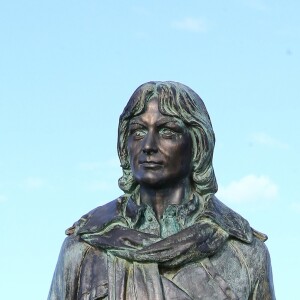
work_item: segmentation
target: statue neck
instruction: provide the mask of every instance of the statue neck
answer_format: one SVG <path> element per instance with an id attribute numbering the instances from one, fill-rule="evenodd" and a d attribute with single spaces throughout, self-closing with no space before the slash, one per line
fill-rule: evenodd
<path id="1" fill-rule="evenodd" d="M 185 200 L 189 198 L 191 191 L 191 186 L 188 178 L 176 183 L 170 186 L 159 187 L 152 187 L 141 185 L 140 188 L 140 202 L 144 204 L 148 205 L 152 207 L 155 213 L 158 220 L 161 219 L 165 210 L 168 206 L 173 204 L 177 205 L 182 204 Z"/>

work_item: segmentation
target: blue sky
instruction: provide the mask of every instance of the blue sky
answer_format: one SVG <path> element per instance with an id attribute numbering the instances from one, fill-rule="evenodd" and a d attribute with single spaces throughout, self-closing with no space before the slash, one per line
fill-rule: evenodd
<path id="1" fill-rule="evenodd" d="M 9 0 L 0 3 L 0 169 L 0 215 L 1 221 L 0 274 L 1 298 L 31 300 L 46 299 L 65 229 L 86 212 L 121 195 L 117 182 L 121 174 L 116 148 L 118 118 L 131 94 L 138 85 L 150 80 L 172 80 L 182 82 L 195 90 L 205 102 L 211 117 L 217 139 L 214 158 L 214 164 L 219 186 L 218 198 L 248 219 L 252 227 L 269 235 L 267 245 L 271 254 L 275 288 L 277 299 L 297 300 L 300 263 L 298 254 L 300 246 L 300 198 L 298 192 L 300 167 L 299 120 L 300 21 L 299 17 L 300 5 L 298 1 L 235 0 L 223 1 L 112 1 L 96 0 L 74 1 L 21 1 Z"/>

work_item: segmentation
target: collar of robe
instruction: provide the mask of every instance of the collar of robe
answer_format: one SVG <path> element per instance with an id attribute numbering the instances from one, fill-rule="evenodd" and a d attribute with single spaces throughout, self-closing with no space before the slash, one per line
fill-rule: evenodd
<path id="1" fill-rule="evenodd" d="M 247 243 L 251 243 L 253 236 L 253 232 L 248 222 L 213 196 L 207 202 L 204 208 L 196 217 L 193 217 L 193 224 L 175 234 L 163 239 L 158 236 L 133 229 L 129 221 L 137 218 L 141 210 L 139 206 L 130 198 L 121 197 L 105 205 L 95 209 L 83 217 L 70 228 L 68 229 L 67 233 L 73 231 L 80 236 L 82 240 L 95 247 L 103 249 L 116 256 L 132 261 L 143 262 L 154 262 L 167 267 L 172 267 L 180 265 L 203 258 L 211 256 L 218 251 L 229 237 L 233 237 Z"/>

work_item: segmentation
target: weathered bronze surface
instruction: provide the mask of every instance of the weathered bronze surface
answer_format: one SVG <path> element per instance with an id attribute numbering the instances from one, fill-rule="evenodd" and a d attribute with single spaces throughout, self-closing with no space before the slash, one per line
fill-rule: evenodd
<path id="1" fill-rule="evenodd" d="M 188 87 L 176 82 L 150 82 L 142 85 L 134 92 L 120 117 L 118 136 L 118 152 L 123 172 L 118 184 L 125 193 L 117 199 L 93 210 L 84 216 L 65 232 L 68 236 L 62 247 L 52 282 L 48 300 L 136 299 L 145 300 L 197 299 L 208 300 L 243 299 L 262 300 L 275 299 L 269 254 L 264 242 L 267 236 L 252 229 L 247 221 L 216 198 L 217 185 L 212 164 L 213 152 L 215 140 L 212 125 L 204 104 L 198 95 Z"/>

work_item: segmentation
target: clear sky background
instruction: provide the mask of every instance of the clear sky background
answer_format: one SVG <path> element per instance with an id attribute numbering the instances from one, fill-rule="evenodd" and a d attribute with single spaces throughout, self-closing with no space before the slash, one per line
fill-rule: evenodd
<path id="1" fill-rule="evenodd" d="M 188 85 L 202 97 L 211 116 L 216 136 L 214 164 L 219 186 L 218 198 L 248 219 L 252 227 L 268 234 L 269 239 L 266 243 L 271 254 L 275 288 L 278 300 L 299 300 L 300 262 L 300 199 L 299 195 L 300 155 L 299 131 L 300 97 L 300 1 L 292 0 L 167 1 L 119 1 L 87 0 L 75 1 L 7 0 L 0 3 L 0 217 L 1 221 L 0 270 L 1 299 L 41 300 L 46 299 L 65 230 L 86 212 L 122 194 L 116 183 L 121 174 L 116 147 L 118 118 L 131 94 L 142 83 L 152 80 L 174 80 Z"/>

